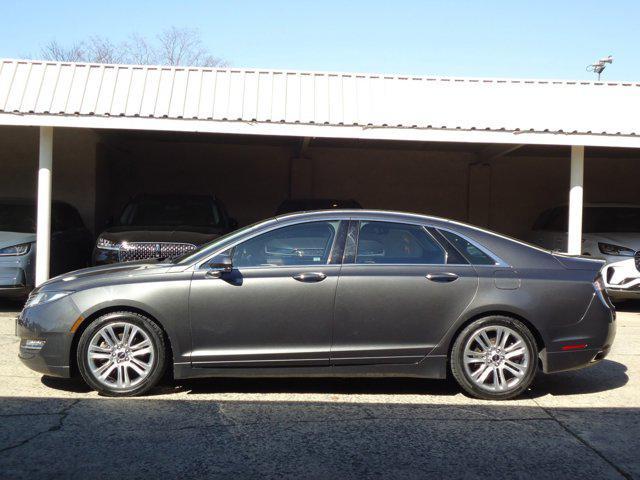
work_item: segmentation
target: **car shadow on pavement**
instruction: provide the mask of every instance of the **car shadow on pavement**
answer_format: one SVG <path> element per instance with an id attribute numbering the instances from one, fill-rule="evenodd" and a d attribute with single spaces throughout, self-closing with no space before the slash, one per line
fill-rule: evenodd
<path id="1" fill-rule="evenodd" d="M 190 395 L 200 395 L 221 393 L 272 394 L 296 394 L 375 395 L 426 395 L 449 396 L 456 395 L 461 391 L 453 379 L 439 380 L 404 378 L 225 378 L 186 380 L 166 381 L 145 396 L 160 397 L 167 394 L 185 392 Z M 621 388 L 628 382 L 627 367 L 619 362 L 604 360 L 598 364 L 586 369 L 548 375 L 539 373 L 526 397 L 537 398 L 547 395 L 559 396 L 597 393 Z M 65 379 L 43 376 L 41 381 L 47 387 L 58 390 L 75 393 L 85 393 L 91 391 L 80 378 Z"/>
<path id="2" fill-rule="evenodd" d="M 539 373 L 527 395 L 534 398 L 547 395 L 558 396 L 569 395 L 590 394 L 614 390 L 623 387 L 629 380 L 627 373 L 627 368 L 624 364 L 606 359 L 595 365 L 579 370 L 550 374 Z"/>
<path id="3" fill-rule="evenodd" d="M 623 313 L 636 313 L 640 312 L 640 300 L 626 300 L 628 301 L 617 302 L 615 303 L 616 311 Z"/>

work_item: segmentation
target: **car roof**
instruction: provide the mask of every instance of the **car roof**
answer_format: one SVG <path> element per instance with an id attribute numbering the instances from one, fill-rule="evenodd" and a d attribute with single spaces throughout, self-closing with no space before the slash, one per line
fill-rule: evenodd
<path id="1" fill-rule="evenodd" d="M 421 214 L 386 210 L 364 209 L 329 209 L 325 210 L 306 211 L 283 214 L 275 217 L 278 222 L 293 221 L 301 219 L 323 219 L 327 218 L 340 219 L 345 219 L 353 217 L 360 219 L 364 219 L 387 220 L 391 221 L 395 220 L 416 221 L 422 222 L 426 221 L 442 223 L 457 223 L 449 219 Z"/>

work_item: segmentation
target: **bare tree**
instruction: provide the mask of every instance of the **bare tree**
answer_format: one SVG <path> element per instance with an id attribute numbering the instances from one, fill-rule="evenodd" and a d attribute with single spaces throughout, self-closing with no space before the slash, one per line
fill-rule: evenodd
<path id="1" fill-rule="evenodd" d="M 118 63 L 129 63 L 126 57 L 126 51 L 119 45 L 114 45 L 109 39 L 98 36 L 94 36 L 89 39 L 86 50 L 86 56 L 89 61 L 99 63 L 117 64 Z"/>
<path id="2" fill-rule="evenodd" d="M 68 48 L 61 45 L 54 39 L 41 49 L 41 54 L 46 60 L 89 62 L 119 64 L 123 63 L 140 64 L 154 64 L 178 66 L 227 66 L 224 61 L 210 53 L 203 44 L 199 31 L 194 29 L 171 27 L 158 35 L 155 43 L 137 34 L 132 34 L 127 41 L 116 44 L 107 38 L 98 36 L 90 37 L 87 41 L 74 43 Z"/>
<path id="3" fill-rule="evenodd" d="M 56 39 L 52 40 L 41 49 L 41 53 L 44 58 L 48 60 L 77 62 L 84 61 L 86 56 L 83 42 L 77 42 L 68 47 L 61 46 Z"/>
<path id="4" fill-rule="evenodd" d="M 135 34 L 130 35 L 129 40 L 123 44 L 126 59 L 127 57 L 129 63 L 146 65 L 153 64 L 159 64 L 154 47 L 150 44 L 146 38 L 134 33 Z"/>
<path id="5" fill-rule="evenodd" d="M 212 67 L 221 65 L 224 61 L 211 55 L 203 45 L 199 31 L 194 29 L 171 27 L 161 33 L 158 37 L 159 44 L 157 50 L 158 59 L 160 63 L 168 65 L 176 65 L 187 66 L 191 65 Z"/>

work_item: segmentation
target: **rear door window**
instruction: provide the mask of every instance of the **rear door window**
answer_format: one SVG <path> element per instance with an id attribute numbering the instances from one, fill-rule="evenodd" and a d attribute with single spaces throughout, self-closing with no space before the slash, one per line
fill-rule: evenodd
<path id="1" fill-rule="evenodd" d="M 422 226 L 390 222 L 362 221 L 360 225 L 355 263 L 360 264 L 446 264 L 446 255 L 444 250 Z"/>

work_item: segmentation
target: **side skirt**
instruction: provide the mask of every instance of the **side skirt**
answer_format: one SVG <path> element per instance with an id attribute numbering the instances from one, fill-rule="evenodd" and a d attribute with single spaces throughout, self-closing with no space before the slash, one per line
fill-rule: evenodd
<path id="1" fill-rule="evenodd" d="M 195 367 L 188 363 L 174 363 L 174 379 L 181 379 L 215 377 L 240 377 L 257 378 L 272 377 L 276 378 L 297 377 L 414 377 L 419 378 L 442 379 L 446 378 L 447 368 L 447 356 L 430 356 L 415 364 L 384 364 L 362 365 L 342 365 L 311 367 L 307 366 L 291 367 L 254 367 L 250 368 L 234 367 Z"/>

